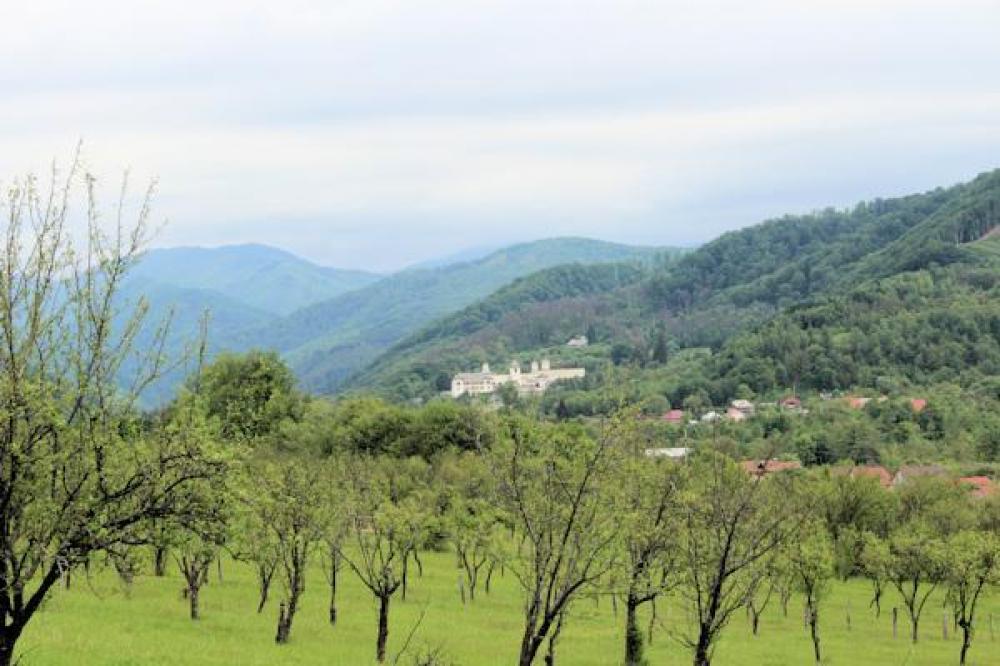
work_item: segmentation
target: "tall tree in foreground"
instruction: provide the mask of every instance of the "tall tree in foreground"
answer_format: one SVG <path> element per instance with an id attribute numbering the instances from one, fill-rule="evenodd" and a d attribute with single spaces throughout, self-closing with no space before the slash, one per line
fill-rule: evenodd
<path id="1" fill-rule="evenodd" d="M 500 514 L 494 503 L 495 493 L 491 492 L 492 482 L 487 469 L 478 454 L 464 453 L 441 464 L 439 476 L 446 486 L 447 504 L 445 520 L 456 554 L 457 564 L 462 576 L 460 592 L 464 604 L 467 592 L 469 601 L 473 601 L 484 572 L 488 579 L 490 569 L 498 560 L 502 560 L 500 553 L 504 541 L 500 535 Z"/>
<path id="2" fill-rule="evenodd" d="M 54 174 L 49 191 L 41 192 L 33 177 L 12 184 L 0 205 L 5 220 L 0 250 L 0 650 L 0 666 L 13 663 L 17 641 L 61 575 L 98 553 L 110 553 L 150 542 L 150 522 L 167 519 L 198 523 L 202 508 L 184 492 L 190 484 L 218 474 L 213 452 L 185 437 L 170 437 L 156 444 L 142 433 L 133 407 L 140 392 L 162 374 L 165 327 L 158 327 L 143 351 L 132 344 L 144 326 L 145 302 L 127 305 L 118 297 L 122 280 L 139 255 L 146 238 L 150 195 L 143 197 L 132 227 L 123 222 L 129 214 L 125 186 L 112 217 L 119 222 L 108 234 L 100 228 L 94 178 L 74 166 L 61 183 Z M 88 234 L 82 244 L 74 244 L 67 227 L 71 203 L 82 185 Z M 118 382 L 126 367 L 133 371 L 124 386 Z"/>
<path id="3" fill-rule="evenodd" d="M 275 641 L 280 644 L 289 642 L 293 620 L 299 608 L 301 597 L 304 592 L 309 561 L 318 542 L 322 538 L 324 506 L 323 501 L 320 468 L 313 460 L 283 460 L 279 462 L 259 463 L 250 470 L 249 483 L 244 500 L 250 507 L 259 529 L 266 530 L 270 536 L 261 546 L 273 550 L 277 573 L 282 584 L 283 596 L 279 609 Z"/>
<path id="4" fill-rule="evenodd" d="M 342 552 L 344 560 L 378 602 L 379 610 L 376 640 L 376 660 L 380 663 L 385 661 L 389 627 L 390 602 L 402 585 L 406 558 L 414 547 L 413 539 L 419 532 L 410 527 L 419 508 L 411 505 L 405 506 L 395 503 L 389 477 L 375 460 L 364 458 L 351 461 L 349 476 L 353 485 L 350 502 L 350 522 L 353 547 Z"/>
<path id="5" fill-rule="evenodd" d="M 696 634 L 683 639 L 694 650 L 694 666 L 709 666 L 716 641 L 734 613 L 746 604 L 750 594 L 757 588 L 766 570 L 758 564 L 778 547 L 786 543 L 802 519 L 791 478 L 785 473 L 754 480 L 733 462 L 718 454 L 708 454 L 693 463 L 692 492 L 687 494 L 682 509 L 684 524 L 681 563 L 684 579 L 683 589 L 696 623 Z"/>
<path id="6" fill-rule="evenodd" d="M 324 462 L 322 480 L 323 513 L 321 517 L 321 529 L 323 545 L 323 563 L 330 592 L 328 611 L 328 620 L 331 625 L 335 625 L 338 617 L 337 598 L 339 573 L 342 567 L 342 550 L 349 533 L 349 512 L 347 486 L 344 476 L 344 468 L 342 460 L 338 457 L 334 457 Z"/>
<path id="7" fill-rule="evenodd" d="M 531 665 L 547 639 L 547 662 L 553 662 L 555 645 L 570 603 L 584 590 L 599 581 L 611 568 L 621 523 L 614 512 L 617 464 L 614 443 L 607 431 L 595 440 L 576 428 L 543 426 L 512 418 L 506 440 L 498 442 L 489 455 L 497 481 L 500 504 L 509 515 L 524 543 L 510 559 L 510 568 L 517 578 L 525 594 L 525 620 L 519 658 L 520 666 Z"/>
<path id="8" fill-rule="evenodd" d="M 639 430 L 635 415 L 625 415 L 612 423 L 608 431 L 623 454 L 621 512 L 625 586 L 622 594 L 625 604 L 625 666 L 638 666 L 645 663 L 643 633 L 638 624 L 638 612 L 643 605 L 654 604 L 657 598 L 677 585 L 680 581 L 678 568 L 681 494 L 686 490 L 687 468 L 673 461 L 648 459 L 644 451 L 650 444 Z"/>
<path id="9" fill-rule="evenodd" d="M 826 532 L 827 528 L 818 521 L 809 521 L 803 525 L 801 532 L 793 538 L 787 549 L 791 571 L 797 580 L 798 589 L 802 592 L 805 602 L 805 609 L 814 651 L 814 658 L 818 665 L 821 661 L 819 626 L 819 604 L 828 591 L 834 568 L 831 539 Z"/>
<path id="10" fill-rule="evenodd" d="M 989 532 L 968 530 L 957 534 L 949 539 L 945 551 L 947 565 L 945 569 L 946 603 L 951 609 L 962 632 L 962 642 L 960 654 L 960 664 L 965 664 L 974 634 L 975 616 L 980 597 L 986 587 L 1000 583 L 1000 536 Z"/>

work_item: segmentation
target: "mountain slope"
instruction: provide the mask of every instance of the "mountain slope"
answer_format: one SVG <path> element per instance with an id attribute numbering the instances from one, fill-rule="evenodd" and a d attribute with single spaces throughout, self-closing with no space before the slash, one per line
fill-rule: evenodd
<path id="1" fill-rule="evenodd" d="M 299 310 L 286 317 L 249 332 L 237 342 L 244 347 L 255 346 L 278 349 L 286 356 L 305 387 L 319 392 L 333 392 L 345 380 L 390 346 L 427 323 L 457 310 L 489 294 L 517 278 L 558 264 L 651 260 L 660 250 L 636 247 L 579 238 L 558 238 L 517 245 L 494 252 L 478 260 L 435 269 L 403 271 L 366 287 Z"/>
<path id="2" fill-rule="evenodd" d="M 453 373 L 487 362 L 500 360 L 507 350 L 558 345 L 572 337 L 587 332 L 588 325 L 597 315 L 626 329 L 636 311 L 628 306 L 634 299 L 620 297 L 649 274 L 648 269 L 632 264 L 613 263 L 584 265 L 576 264 L 553 267 L 519 279 L 480 301 L 433 323 L 401 341 L 346 383 L 345 388 L 355 390 L 374 390 L 399 398 L 428 397 L 433 391 L 445 389 Z M 603 298 L 614 293 L 618 298 Z"/>
<path id="3" fill-rule="evenodd" d="M 849 211 L 826 210 L 812 215 L 783 218 L 722 236 L 634 284 L 608 285 L 609 289 L 548 299 L 507 299 L 502 315 L 464 332 L 443 319 L 403 342 L 355 379 L 351 384 L 401 398 L 426 397 L 442 386 L 444 376 L 482 361 L 504 362 L 512 355 L 567 355 L 558 340 L 590 329 L 598 333 L 603 346 L 587 352 L 593 364 L 601 358 L 643 369 L 658 365 L 653 356 L 664 357 L 662 348 L 709 347 L 722 351 L 685 388 L 674 383 L 670 396 L 673 401 L 699 391 L 720 399 L 745 384 L 759 390 L 798 385 L 806 374 L 816 378 L 815 386 L 872 380 L 878 370 L 862 359 L 857 371 L 837 378 L 816 368 L 794 374 L 783 365 L 788 346 L 780 343 L 818 325 L 810 304 L 854 324 L 860 333 L 853 343 L 862 347 L 878 336 L 877 314 L 899 318 L 893 330 L 930 344 L 954 338 L 957 330 L 947 329 L 944 338 L 921 336 L 907 326 L 910 320 L 919 320 L 918 328 L 929 326 L 953 309 L 965 308 L 959 319 L 978 329 L 994 330 L 993 289 L 988 278 L 998 268 L 986 258 L 996 251 L 994 234 L 1000 222 L 1000 171 L 993 171 L 961 185 L 912 196 L 864 203 Z M 889 307 L 893 298 L 903 298 L 906 289 L 877 297 L 880 281 L 890 278 L 902 283 L 931 280 L 938 290 L 904 302 L 905 307 Z M 843 338 L 848 329 L 835 327 L 836 316 L 823 319 L 830 340 Z M 973 335 L 985 358 L 992 358 L 991 341 Z M 922 379 L 949 375 L 923 370 L 902 375 Z M 521 333 L 540 329 L 556 331 L 548 340 Z M 871 297 L 881 304 L 864 313 L 858 304 Z M 841 312 L 832 304 L 845 302 L 856 305 Z M 963 341 L 953 348 L 971 359 Z M 903 359 L 888 364 L 897 375 Z M 810 351 L 811 340 L 797 353 L 818 355 Z M 948 293 L 955 297 L 955 306 L 949 305 Z M 752 374 L 765 375 L 749 383 Z M 480 307 L 491 308 L 489 298 Z"/>
<path id="4" fill-rule="evenodd" d="M 215 248 L 183 247 L 150 250 L 132 271 L 129 278 L 187 289 L 210 290 L 256 309 L 283 316 L 306 306 L 370 284 L 380 279 L 378 275 L 362 271 L 336 269 L 317 265 L 279 249 L 261 245 L 248 244 L 224 246 Z"/>

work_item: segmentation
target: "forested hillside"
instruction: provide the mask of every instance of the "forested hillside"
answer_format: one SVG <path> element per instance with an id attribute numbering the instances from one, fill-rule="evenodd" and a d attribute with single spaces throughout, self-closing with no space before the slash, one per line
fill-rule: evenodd
<path id="1" fill-rule="evenodd" d="M 403 271 L 366 287 L 297 311 L 291 315 L 249 332 L 238 341 L 237 346 L 277 349 L 286 356 L 304 387 L 320 392 L 334 392 L 346 378 L 366 365 L 393 344 L 439 317 L 449 314 L 482 298 L 519 277 L 559 264 L 652 260 L 658 253 L 656 249 L 622 245 L 586 239 L 560 238 L 517 245 L 494 252 L 479 260 L 432 269 Z"/>
<path id="2" fill-rule="evenodd" d="M 764 393 L 785 390 L 843 388 L 882 382 L 925 383 L 948 381 L 976 382 L 1000 373 L 997 238 L 991 238 L 1000 224 L 1000 170 L 960 185 L 923 194 L 862 203 L 847 211 L 825 210 L 811 215 L 786 217 L 726 235 L 674 261 L 662 264 L 624 285 L 595 280 L 592 290 L 564 287 L 552 271 L 527 278 L 523 285 L 544 287 L 545 298 L 536 298 L 534 288 L 507 289 L 410 337 L 353 379 L 351 385 L 399 398 L 426 397 L 443 388 L 449 375 L 477 364 L 545 354 L 559 361 L 582 363 L 598 375 L 583 387 L 559 387 L 555 395 L 578 389 L 596 395 L 610 379 L 603 366 L 613 363 L 645 387 L 643 392 L 679 401 L 694 393 L 721 404 L 741 389 Z M 654 380 L 673 355 L 684 348 L 708 348 L 715 351 L 681 373 Z M 586 333 L 593 344 L 584 351 L 565 349 L 567 338 Z"/>

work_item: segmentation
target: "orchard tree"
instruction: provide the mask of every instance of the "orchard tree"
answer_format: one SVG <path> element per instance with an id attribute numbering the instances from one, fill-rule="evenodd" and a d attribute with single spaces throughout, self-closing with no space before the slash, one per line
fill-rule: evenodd
<path id="1" fill-rule="evenodd" d="M 830 581 L 834 573 L 831 538 L 827 534 L 827 528 L 818 521 L 809 521 L 804 524 L 800 533 L 793 538 L 787 549 L 790 568 L 805 599 L 805 610 L 812 640 L 816 664 L 821 663 L 821 656 L 819 626 L 819 606 L 829 589 Z"/>
<path id="2" fill-rule="evenodd" d="M 622 492 L 620 514 L 624 555 L 624 576 L 626 583 L 623 595 L 625 604 L 625 666 L 637 666 L 644 663 L 644 639 L 637 620 L 639 609 L 646 604 L 655 604 L 656 599 L 679 583 L 680 519 L 681 494 L 686 491 L 687 469 L 673 461 L 651 460 L 644 453 L 650 442 L 640 431 L 635 413 L 625 412 L 612 422 L 608 432 L 623 453 L 621 475 Z"/>
<path id="3" fill-rule="evenodd" d="M 335 626 L 338 616 L 337 598 L 338 586 L 338 575 L 342 567 L 342 550 L 349 533 L 349 495 L 346 491 L 347 484 L 344 473 L 344 462 L 338 455 L 324 462 L 322 469 L 321 489 L 323 505 L 323 515 L 321 516 L 324 568 L 330 591 L 328 614 L 329 623 Z"/>
<path id="4" fill-rule="evenodd" d="M 379 604 L 378 624 L 376 638 L 376 659 L 380 664 L 386 660 L 386 648 L 389 630 L 389 616 L 391 600 L 403 583 L 406 558 L 414 547 L 414 541 L 418 532 L 411 528 L 415 507 L 398 504 L 393 501 L 393 491 L 390 476 L 379 462 L 369 458 L 357 458 L 350 461 L 348 477 L 351 483 L 351 492 L 349 518 L 353 547 L 342 550 L 342 557 Z"/>
<path id="5" fill-rule="evenodd" d="M 717 453 L 708 453 L 694 461 L 692 471 L 692 491 L 686 494 L 680 514 L 684 522 L 681 563 L 684 580 L 682 588 L 696 622 L 696 634 L 683 639 L 694 652 L 694 666 L 709 666 L 716 641 L 734 613 L 746 604 L 751 592 L 758 586 L 766 571 L 759 564 L 775 550 L 788 542 L 803 518 L 799 499 L 791 477 L 781 473 L 758 479 L 753 478 L 729 459 Z"/>
<path id="6" fill-rule="evenodd" d="M 191 503 L 200 506 L 205 519 L 193 524 L 183 523 L 173 520 L 162 523 L 167 545 L 185 582 L 185 595 L 188 600 L 191 620 L 200 619 L 200 591 L 207 582 L 210 566 L 219 556 L 227 541 L 232 502 L 227 484 L 228 472 L 217 476 L 192 483 L 185 490 Z M 185 395 L 167 427 L 173 437 L 198 437 L 211 440 L 214 436 L 205 420 L 196 395 Z M 230 449 L 222 458 L 227 472 L 232 471 L 234 451 Z"/>
<path id="7" fill-rule="evenodd" d="M 322 479 L 317 462 L 305 458 L 258 463 L 249 469 L 249 484 L 243 489 L 245 502 L 250 506 L 259 531 L 266 531 L 269 537 L 261 546 L 273 550 L 277 574 L 282 585 L 283 598 L 280 604 L 275 641 L 280 644 L 288 643 L 294 618 L 299 608 L 301 597 L 305 591 L 306 575 L 311 555 L 323 534 L 324 509 Z"/>
<path id="8" fill-rule="evenodd" d="M 603 431 L 595 440 L 579 428 L 531 423 L 518 417 L 510 417 L 509 430 L 488 454 L 492 470 L 498 485 L 498 501 L 524 542 L 510 559 L 510 567 L 525 593 L 524 627 L 519 658 L 519 666 L 530 666 L 547 639 L 548 643 L 546 659 L 553 662 L 555 645 L 570 604 L 585 590 L 599 582 L 611 570 L 621 526 L 613 510 L 618 484 L 616 477 L 618 455 L 611 434 Z"/>
<path id="9" fill-rule="evenodd" d="M 135 408 L 137 398 L 169 365 L 164 353 L 167 325 L 147 325 L 145 300 L 130 303 L 121 294 L 122 282 L 146 243 L 152 187 L 139 202 L 132 225 L 126 185 L 110 218 L 116 222 L 108 233 L 101 226 L 96 194 L 97 179 L 74 164 L 64 178 L 55 173 L 46 190 L 32 176 L 12 183 L 0 204 L 4 225 L 0 257 L 0 526 L 0 666 L 13 663 L 18 639 L 61 576 L 97 554 L 118 552 L 150 543 L 152 521 L 175 520 L 195 524 L 202 520 L 202 507 L 184 491 L 193 483 L 216 476 L 220 468 L 213 452 L 187 437 L 172 436 L 154 444 L 141 427 Z M 71 205 L 82 191 L 85 238 L 76 243 L 68 230 Z M 140 350 L 134 343 L 141 333 L 149 337 Z"/>
<path id="10" fill-rule="evenodd" d="M 907 610 L 911 626 L 911 637 L 913 644 L 918 641 L 920 619 L 925 605 L 932 593 L 943 580 L 945 572 L 942 559 L 944 543 L 941 538 L 918 525 L 907 524 L 890 536 L 885 553 L 886 558 L 882 564 L 884 576 L 900 594 Z"/>
<path id="11" fill-rule="evenodd" d="M 968 530 L 954 535 L 948 541 L 945 549 L 944 583 L 946 591 L 946 603 L 951 609 L 962 632 L 962 644 L 960 654 L 960 664 L 965 664 L 974 634 L 975 614 L 982 594 L 988 586 L 1000 584 L 1000 536 L 991 532 Z"/>
<path id="12" fill-rule="evenodd" d="M 467 590 L 469 600 L 474 601 L 478 586 L 485 569 L 488 578 L 490 569 L 498 559 L 502 559 L 503 540 L 500 535 L 501 515 L 493 501 L 495 494 L 490 490 L 491 484 L 488 469 L 477 455 L 466 453 L 451 462 L 448 479 L 443 480 L 448 486 L 447 507 L 445 521 L 455 549 L 458 567 L 462 575 L 461 596 L 464 604 Z"/>

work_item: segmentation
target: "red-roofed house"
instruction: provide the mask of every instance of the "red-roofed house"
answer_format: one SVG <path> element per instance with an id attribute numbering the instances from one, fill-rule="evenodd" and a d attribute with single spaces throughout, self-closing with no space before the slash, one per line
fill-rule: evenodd
<path id="1" fill-rule="evenodd" d="M 871 400 L 871 398 L 854 396 L 850 396 L 847 399 L 850 407 L 854 409 L 864 409 Z"/>
<path id="2" fill-rule="evenodd" d="M 801 462 L 795 461 L 761 460 L 747 460 L 741 462 L 742 468 L 748 473 L 759 478 L 763 477 L 769 474 L 802 468 Z"/>
<path id="3" fill-rule="evenodd" d="M 667 412 L 660 418 L 664 421 L 675 424 L 682 424 L 684 421 L 684 410 L 672 409 Z"/>
<path id="4" fill-rule="evenodd" d="M 923 398 L 914 398 L 910 400 L 911 409 L 915 412 L 921 412 L 927 407 L 928 401 Z"/>
<path id="5" fill-rule="evenodd" d="M 892 475 L 885 467 L 878 465 L 865 465 L 854 467 L 850 472 L 851 478 L 875 478 L 883 488 L 890 488 L 892 485 Z"/>
<path id="6" fill-rule="evenodd" d="M 984 498 L 992 495 L 997 491 L 997 487 L 989 477 L 983 476 L 974 476 L 970 477 L 962 477 L 958 480 L 958 484 L 964 486 L 968 486 L 973 497 L 980 498 Z"/>
<path id="7" fill-rule="evenodd" d="M 779 406 L 786 409 L 795 410 L 801 409 L 802 404 L 800 398 L 794 395 L 790 395 L 783 398 L 778 402 Z"/>
<path id="8" fill-rule="evenodd" d="M 730 420 L 736 422 L 741 422 L 747 419 L 747 415 L 742 411 L 734 407 L 729 407 L 726 413 L 726 417 Z"/>

